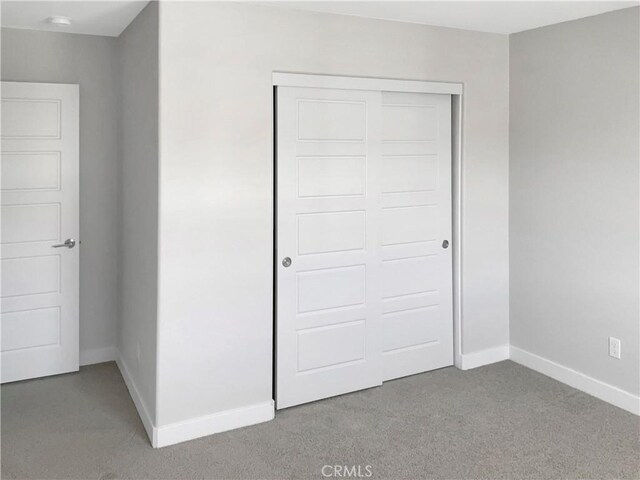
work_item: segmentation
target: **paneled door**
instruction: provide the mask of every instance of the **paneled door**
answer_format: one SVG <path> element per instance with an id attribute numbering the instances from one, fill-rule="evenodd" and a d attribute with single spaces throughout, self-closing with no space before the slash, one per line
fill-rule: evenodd
<path id="1" fill-rule="evenodd" d="M 398 92 L 281 87 L 277 89 L 276 158 L 276 248 L 276 400 L 278 409 L 377 385 L 384 381 L 453 364 L 451 209 L 451 95 Z"/>
<path id="2" fill-rule="evenodd" d="M 1 228 L 2 307 L 1 314 L 1 382 L 8 382 L 78 370 L 79 352 L 78 320 L 79 294 L 79 141 L 79 98 L 77 85 L 1 82 Z"/>
<path id="3" fill-rule="evenodd" d="M 298 88 L 281 88 L 277 94 L 277 306 L 277 356 L 276 361 L 277 407 L 282 408 L 378 385 L 382 383 L 380 337 L 381 304 L 377 230 L 380 190 L 380 92 Z"/>
<path id="4" fill-rule="evenodd" d="M 451 96 L 416 93 L 382 92 L 382 130 L 381 205 L 378 254 L 381 262 L 382 290 L 382 317 L 383 379 L 387 380 L 453 365 L 452 263 L 451 234 Z"/>

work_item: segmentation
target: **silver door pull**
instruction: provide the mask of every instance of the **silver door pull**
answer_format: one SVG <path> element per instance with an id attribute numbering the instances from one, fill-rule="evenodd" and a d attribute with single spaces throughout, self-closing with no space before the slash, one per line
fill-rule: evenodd
<path id="1" fill-rule="evenodd" d="M 65 242 L 61 244 L 57 244 L 52 246 L 54 248 L 59 248 L 66 247 L 70 249 L 75 247 L 76 243 L 76 242 L 73 238 L 65 240 Z"/>
<path id="2" fill-rule="evenodd" d="M 448 240 L 444 240 L 442 244 L 442 248 L 447 249 L 449 245 L 449 241 Z"/>
<path id="3" fill-rule="evenodd" d="M 289 267 L 291 265 L 292 261 L 290 257 L 285 257 L 282 261 L 282 265 L 285 267 Z"/>

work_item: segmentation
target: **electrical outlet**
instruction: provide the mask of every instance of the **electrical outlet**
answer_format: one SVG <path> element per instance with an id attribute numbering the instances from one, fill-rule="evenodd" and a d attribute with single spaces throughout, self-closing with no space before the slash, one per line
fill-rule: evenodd
<path id="1" fill-rule="evenodd" d="M 609 356 L 619 359 L 621 358 L 621 343 L 619 339 L 613 337 L 609 337 Z"/>

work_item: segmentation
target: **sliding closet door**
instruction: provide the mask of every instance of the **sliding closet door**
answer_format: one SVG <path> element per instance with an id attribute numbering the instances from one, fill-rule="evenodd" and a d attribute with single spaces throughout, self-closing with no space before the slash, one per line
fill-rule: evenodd
<path id="1" fill-rule="evenodd" d="M 276 399 L 278 409 L 378 385 L 387 380 L 453 365 L 451 211 L 451 96 L 444 95 L 279 87 L 277 95 L 276 223 L 277 227 L 276 286 Z"/>
<path id="2" fill-rule="evenodd" d="M 276 264 L 277 312 L 276 361 L 277 407 L 281 408 L 379 385 L 382 381 L 380 260 L 378 254 L 378 237 L 380 189 L 380 122 L 381 92 L 301 88 L 277 88 L 277 195 L 277 249 Z"/>
<path id="3" fill-rule="evenodd" d="M 451 95 L 383 92 L 381 114 L 382 119 L 381 204 L 379 231 L 379 253 L 381 262 L 382 328 L 380 333 L 383 351 L 383 381 L 453 365 L 452 266 L 451 229 Z"/>

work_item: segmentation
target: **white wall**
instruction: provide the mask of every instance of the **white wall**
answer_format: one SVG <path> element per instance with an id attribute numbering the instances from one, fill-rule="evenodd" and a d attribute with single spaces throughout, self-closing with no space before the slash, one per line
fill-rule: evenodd
<path id="1" fill-rule="evenodd" d="M 155 421 L 156 401 L 157 303 L 158 237 L 158 4 L 152 1 L 126 29 L 118 39 L 120 95 L 121 207 L 121 235 L 120 282 L 121 314 L 118 335 L 119 362 L 146 427 Z"/>
<path id="2" fill-rule="evenodd" d="M 639 8 L 632 8 L 525 32 L 510 36 L 510 211 L 511 345 L 521 349 L 638 396 L 640 390 L 639 229 L 639 109 L 640 97 L 639 70 Z M 608 356 L 608 336 L 622 339 L 622 357 L 619 361 Z"/>
<path id="3" fill-rule="evenodd" d="M 80 86 L 80 256 L 80 364 L 112 360 L 116 339 L 118 312 L 118 158 L 116 52 L 116 38 L 2 28 L 1 67 L 2 80 L 31 82 L 76 83 Z"/>
<path id="4" fill-rule="evenodd" d="M 463 353 L 472 353 L 508 344 L 508 40 L 506 36 L 334 15 L 303 12 L 256 5 L 208 2 L 165 2 L 160 8 L 160 234 L 158 420 L 159 426 L 271 400 L 272 396 L 272 95 L 271 72 L 283 71 L 465 82 L 464 114 L 464 324 Z"/>

